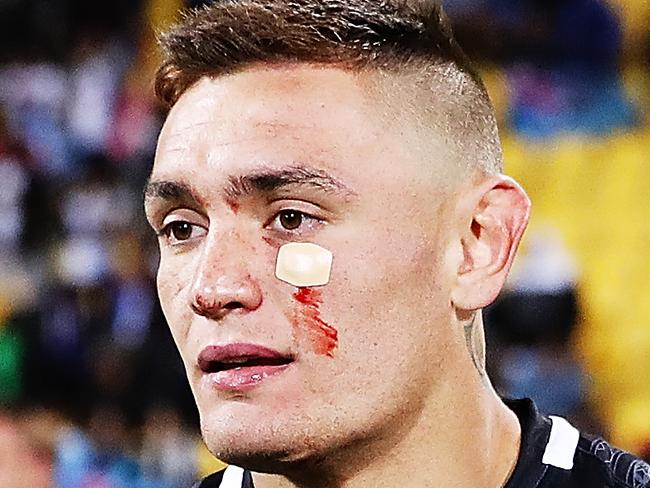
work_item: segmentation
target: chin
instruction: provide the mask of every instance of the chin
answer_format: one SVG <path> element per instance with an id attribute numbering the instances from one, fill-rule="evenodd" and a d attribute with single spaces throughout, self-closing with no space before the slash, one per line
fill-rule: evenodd
<path id="1" fill-rule="evenodd" d="M 208 449 L 221 461 L 257 472 L 280 474 L 288 473 L 300 465 L 316 463 L 325 458 L 331 452 L 346 443 L 345 429 L 333 431 L 331 422 L 326 419 L 319 420 L 313 417 L 282 414 L 273 415 L 268 414 L 263 417 L 241 410 L 247 410 L 240 405 L 235 416 L 232 410 L 225 416 L 223 410 L 215 409 L 212 413 L 201 413 L 201 431 Z"/>
<path id="2" fill-rule="evenodd" d="M 289 428 L 276 427 L 271 425 L 250 425 L 242 424 L 235 426 L 225 426 L 221 425 L 216 428 L 212 425 L 206 425 L 202 422 L 201 432 L 208 448 L 217 458 L 226 463 L 236 465 L 257 472 L 280 474 L 289 471 L 290 466 L 303 463 L 320 457 L 325 446 L 312 444 L 303 434 L 296 432 Z"/>
<path id="3" fill-rule="evenodd" d="M 330 462 L 336 463 L 362 446 L 366 446 L 404 424 L 405 418 L 412 418 L 413 411 L 407 416 L 400 396 L 377 395 L 364 389 L 358 389 L 347 395 L 320 395 L 315 399 L 306 394 L 292 394 L 286 390 L 271 393 L 260 390 L 254 394 L 231 396 L 228 400 L 212 395 L 199 396 L 198 406 L 200 414 L 202 435 L 209 450 L 222 461 L 258 472 L 285 474 L 295 473 L 307 466 L 324 465 Z M 360 390 L 364 391 L 364 395 L 354 395 Z"/>

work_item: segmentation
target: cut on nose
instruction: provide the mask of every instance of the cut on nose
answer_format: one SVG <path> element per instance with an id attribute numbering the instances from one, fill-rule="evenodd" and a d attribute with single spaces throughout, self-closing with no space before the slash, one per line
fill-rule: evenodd
<path id="1" fill-rule="evenodd" d="M 221 319 L 226 315 L 234 311 L 252 311 L 258 308 L 262 302 L 262 294 L 258 284 L 249 275 L 244 279 L 231 281 L 224 277 L 220 278 L 213 286 L 196 286 L 193 291 L 190 305 L 194 313 L 201 316 L 215 320 Z"/>

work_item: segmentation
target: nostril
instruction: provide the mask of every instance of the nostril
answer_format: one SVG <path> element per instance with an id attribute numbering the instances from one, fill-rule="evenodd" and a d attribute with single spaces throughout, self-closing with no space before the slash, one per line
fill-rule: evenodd
<path id="1" fill-rule="evenodd" d="M 221 318 L 231 310 L 245 309 L 244 302 L 232 300 L 225 303 L 217 300 L 210 300 L 198 295 L 190 305 L 195 314 L 214 319 Z"/>
<path id="2" fill-rule="evenodd" d="M 197 295 L 194 299 L 192 306 L 197 312 L 202 311 L 207 311 L 216 310 L 222 307 L 221 306 L 220 302 L 212 300 L 207 299 L 201 295 Z"/>

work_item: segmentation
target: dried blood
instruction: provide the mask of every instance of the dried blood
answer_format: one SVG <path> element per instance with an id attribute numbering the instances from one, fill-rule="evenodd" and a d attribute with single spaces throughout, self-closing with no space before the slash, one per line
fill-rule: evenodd
<path id="1" fill-rule="evenodd" d="M 240 204 L 236 201 L 232 199 L 227 199 L 226 202 L 227 204 L 233 212 L 233 213 L 237 214 L 237 213 L 240 208 Z"/>
<path id="2" fill-rule="evenodd" d="M 300 306 L 295 315 L 294 325 L 302 332 L 307 333 L 314 350 L 318 354 L 333 357 L 333 352 L 338 343 L 338 331 L 321 319 L 319 307 L 322 303 L 322 293 L 318 290 L 311 288 L 302 288 L 293 294 L 294 299 L 299 302 Z"/>

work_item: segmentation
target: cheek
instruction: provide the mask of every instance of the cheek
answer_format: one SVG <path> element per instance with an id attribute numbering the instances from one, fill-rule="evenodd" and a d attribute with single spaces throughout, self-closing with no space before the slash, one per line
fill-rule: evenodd
<path id="1" fill-rule="evenodd" d="M 190 283 L 189 279 L 183 271 L 186 268 L 173 260 L 162 257 L 157 274 L 157 289 L 162 310 L 177 346 L 181 346 L 181 340 L 186 337 L 189 329 L 191 310 L 188 304 L 187 290 Z"/>
<path id="2" fill-rule="evenodd" d="M 308 287 L 300 289 L 292 295 L 296 303 L 294 311 L 291 318 L 294 334 L 297 340 L 303 339 L 310 344 L 312 351 L 318 355 L 333 358 L 338 344 L 338 330 L 333 326 L 323 320 L 320 309 L 323 300 L 322 295 L 322 290 Z"/>
<path id="3" fill-rule="evenodd" d="M 324 290 L 323 304 L 321 310 L 324 320 L 339 327 L 339 349 L 341 353 L 349 353 L 351 358 L 361 358 L 381 361 L 394 355 L 402 357 L 415 349 L 424 354 L 433 343 L 431 336 L 441 330 L 440 324 L 445 320 L 448 300 L 444 276 L 441 272 L 441 258 L 436 250 L 440 245 L 420 236 L 398 236 L 387 234 L 376 238 L 365 240 L 370 242 L 336 252 L 331 282 Z"/>

